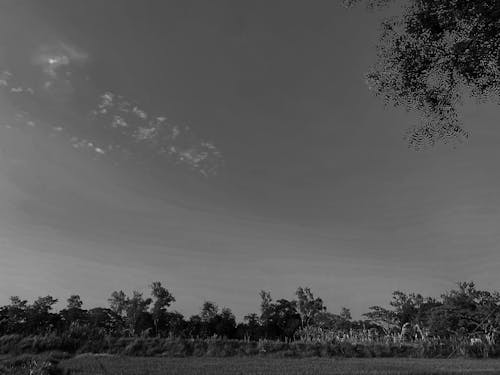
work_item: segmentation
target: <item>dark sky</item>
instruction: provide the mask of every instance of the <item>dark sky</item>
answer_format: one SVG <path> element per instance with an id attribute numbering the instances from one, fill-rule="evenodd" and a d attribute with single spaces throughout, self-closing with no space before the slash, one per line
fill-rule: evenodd
<path id="1" fill-rule="evenodd" d="M 355 316 L 389 299 L 393 289 L 438 295 L 459 280 L 476 280 L 481 287 L 499 289 L 499 170 L 500 136 L 495 105 L 465 104 L 462 121 L 472 134 L 468 142 L 455 148 L 444 145 L 422 153 L 409 149 L 403 139 L 406 129 L 418 120 L 417 115 L 387 107 L 369 91 L 362 76 L 374 62 L 380 16 L 361 9 L 346 10 L 334 1 L 190 1 L 4 0 L 0 2 L 0 253 L 0 303 L 15 293 L 29 299 L 50 293 L 61 299 L 78 292 L 89 306 L 102 305 L 113 290 L 145 290 L 150 282 L 160 279 L 178 299 L 173 307 L 187 314 L 195 314 L 205 299 L 231 307 L 238 316 L 259 310 L 259 289 L 270 289 L 275 298 L 291 298 L 297 286 L 308 286 L 325 301 L 331 311 L 350 306 Z"/>

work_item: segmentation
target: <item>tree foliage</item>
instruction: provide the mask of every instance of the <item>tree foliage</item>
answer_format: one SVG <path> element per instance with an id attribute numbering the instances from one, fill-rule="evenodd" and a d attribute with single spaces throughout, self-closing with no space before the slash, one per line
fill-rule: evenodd
<path id="1" fill-rule="evenodd" d="M 161 282 L 157 281 L 150 285 L 151 290 L 151 294 L 154 300 L 153 305 L 151 312 L 152 318 L 155 326 L 155 330 L 157 335 L 159 334 L 159 327 L 161 322 L 166 320 L 167 316 L 167 309 L 175 300 L 174 296 L 164 287 L 162 286 Z"/>
<path id="2" fill-rule="evenodd" d="M 382 32 L 378 50 L 378 62 L 367 75 L 367 80 L 371 89 L 388 103 L 418 111 L 422 116 L 421 122 L 410 129 L 408 136 L 409 144 L 417 149 L 440 141 L 463 140 L 469 136 L 460 121 L 458 109 L 464 98 L 473 97 L 481 100 L 490 99 L 498 100 L 500 89 L 500 2 L 496 0 L 473 1 L 467 0 L 408 0 L 397 2 L 390 0 L 345 0 L 344 5 L 351 6 L 357 3 L 366 3 L 369 7 L 375 8 L 395 3 L 404 6 L 400 15 L 386 18 L 382 23 Z"/>
<path id="3" fill-rule="evenodd" d="M 83 303 L 80 296 L 78 295 L 71 295 L 67 300 L 67 309 L 81 309 L 83 305 Z"/>
<path id="4" fill-rule="evenodd" d="M 309 287 L 304 288 L 300 287 L 296 290 L 298 312 L 301 319 L 301 323 L 302 327 L 308 326 L 315 316 L 326 309 L 321 298 L 315 298 Z"/>
<path id="5" fill-rule="evenodd" d="M 467 338 L 479 333 L 490 338 L 500 333 L 500 293 L 478 289 L 473 282 L 461 282 L 438 298 L 426 297 L 418 293 L 395 291 L 386 306 L 372 306 L 364 316 L 365 320 L 353 320 L 349 309 L 343 307 L 338 314 L 327 310 L 321 298 L 315 296 L 309 288 L 298 287 L 295 294 L 297 299 L 273 299 L 270 292 L 261 291 L 261 313 L 248 313 L 240 323 L 228 307 L 219 308 L 213 301 L 204 302 L 198 314 L 186 319 L 181 313 L 168 310 L 176 299 L 160 282 L 151 283 L 151 298 L 136 290 L 129 296 L 123 291 L 114 291 L 109 300 L 110 308 L 97 307 L 85 311 L 81 298 L 73 294 L 67 301 L 67 306 L 58 312 L 53 311 L 57 300 L 51 296 L 39 297 L 31 303 L 16 296 L 12 297 L 7 305 L 0 307 L 0 336 L 13 334 L 30 335 L 53 333 L 66 333 L 71 336 L 99 337 L 108 336 L 143 336 L 199 338 L 210 338 L 214 337 L 234 339 L 257 340 L 262 339 L 289 340 L 318 334 L 322 337 L 352 337 L 360 332 L 364 338 L 375 337 L 383 332 L 398 336 L 405 322 L 418 329 L 421 334 L 444 338 L 458 337 Z"/>

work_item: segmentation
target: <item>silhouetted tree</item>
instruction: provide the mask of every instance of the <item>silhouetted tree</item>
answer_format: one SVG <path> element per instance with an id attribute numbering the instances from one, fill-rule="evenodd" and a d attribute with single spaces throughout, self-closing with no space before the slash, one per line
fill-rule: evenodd
<path id="1" fill-rule="evenodd" d="M 153 306 L 151 310 L 151 313 L 155 328 L 156 335 L 159 335 L 159 331 L 160 323 L 165 321 L 167 309 L 175 300 L 173 296 L 166 288 L 162 286 L 161 282 L 157 281 L 158 282 L 154 282 L 150 285 L 151 289 L 151 294 L 154 299 Z"/>
<path id="2" fill-rule="evenodd" d="M 209 322 L 213 320 L 216 316 L 218 313 L 218 306 L 213 302 L 209 301 L 205 301 L 201 309 L 200 316 L 201 320 L 204 322 Z"/>
<path id="3" fill-rule="evenodd" d="M 67 300 L 67 304 L 66 308 L 60 311 L 59 313 L 66 327 L 68 327 L 72 324 L 82 324 L 88 321 L 88 314 L 86 310 L 82 309 L 83 303 L 79 295 L 71 295 Z"/>
<path id="4" fill-rule="evenodd" d="M 194 315 L 189 318 L 189 319 L 186 324 L 186 327 L 187 335 L 191 337 L 204 337 L 205 333 L 203 329 L 204 327 L 204 323 L 200 317 L 199 315 Z"/>
<path id="5" fill-rule="evenodd" d="M 11 296 L 10 299 L 10 304 L 2 308 L 1 316 L 2 316 L 1 321 L 2 333 L 6 334 L 15 333 L 21 333 L 25 332 L 27 324 L 28 314 L 28 300 L 22 300 L 17 296 Z"/>
<path id="6" fill-rule="evenodd" d="M 78 295 L 71 295 L 67 300 L 67 309 L 81 309 L 83 305 L 83 303 L 80 296 Z"/>
<path id="7" fill-rule="evenodd" d="M 262 328 L 259 317 L 256 313 L 252 313 L 244 316 L 244 322 L 237 325 L 238 338 L 252 340 L 257 340 L 262 334 Z"/>
<path id="8" fill-rule="evenodd" d="M 432 309 L 429 321 L 429 326 L 433 334 L 443 337 L 459 334 L 463 335 L 475 332 L 481 332 L 486 333 L 492 329 L 494 330 L 500 326 L 500 294 L 478 290 L 473 282 L 459 282 L 456 289 L 450 291 L 442 295 L 442 304 Z"/>
<path id="9" fill-rule="evenodd" d="M 137 291 L 133 291 L 132 297 L 127 299 L 126 308 L 126 320 L 133 335 L 141 332 L 149 327 L 145 328 L 143 324 L 139 324 L 147 320 L 146 316 L 149 305 L 153 302 L 151 298 L 144 298 L 142 293 Z"/>
<path id="10" fill-rule="evenodd" d="M 60 320 L 60 315 L 51 312 L 58 300 L 49 295 L 43 297 L 38 297 L 33 303 L 33 304 L 26 309 L 26 318 L 27 330 L 31 333 L 38 333 L 51 331 L 56 327 Z"/>
<path id="11" fill-rule="evenodd" d="M 310 322 L 314 319 L 317 314 L 326 310 L 326 309 L 321 298 L 315 298 L 313 294 L 309 288 L 305 288 L 299 287 L 296 292 L 297 300 L 297 309 L 301 319 L 301 326 L 304 327 L 308 326 Z"/>
<path id="12" fill-rule="evenodd" d="M 395 312 L 389 309 L 379 306 L 369 306 L 369 312 L 363 314 L 369 321 L 374 323 L 380 326 L 384 329 L 386 333 L 390 332 L 394 327 L 399 327 L 399 323 Z"/>
<path id="13" fill-rule="evenodd" d="M 114 291 L 109 300 L 111 310 L 123 318 L 127 325 L 130 334 L 135 335 L 150 327 L 144 328 L 144 322 L 150 320 L 152 323 L 152 318 L 148 319 L 146 316 L 148 314 L 148 307 L 152 302 L 152 298 L 144 298 L 142 293 L 134 290 L 131 298 L 127 297 L 123 291 Z"/>
<path id="14" fill-rule="evenodd" d="M 284 299 L 279 299 L 273 306 L 273 320 L 279 328 L 279 338 L 283 339 L 287 338 L 290 339 L 294 337 L 296 331 L 300 328 L 302 319 L 300 315 L 297 310 L 297 302 Z"/>
<path id="15" fill-rule="evenodd" d="M 186 331 L 189 329 L 188 324 L 185 320 L 183 315 L 176 311 L 171 312 L 167 311 L 162 317 L 164 320 L 164 324 L 162 324 L 166 333 L 170 335 L 179 337 L 184 336 L 189 336 Z"/>
<path id="16" fill-rule="evenodd" d="M 121 290 L 120 291 L 116 291 L 112 292 L 111 296 L 108 300 L 108 301 L 110 305 L 110 309 L 116 313 L 117 314 L 121 316 L 125 313 L 128 301 L 128 299 L 125 293 Z"/>
<path id="17" fill-rule="evenodd" d="M 117 313 L 111 309 L 99 307 L 88 310 L 88 316 L 89 322 L 92 327 L 104 330 L 106 334 L 118 336 L 123 334 L 123 330 L 125 327 L 125 323 L 122 317 Z"/>
<path id="18" fill-rule="evenodd" d="M 198 315 L 193 315 L 186 321 L 181 313 L 166 311 L 174 297 L 157 282 L 151 285 L 153 298 L 147 298 L 135 290 L 130 298 L 123 291 L 113 292 L 109 300 L 111 308 L 82 309 L 83 304 L 79 296 L 73 294 L 67 301 L 67 306 L 58 313 L 52 311 L 58 300 L 50 296 L 40 297 L 31 304 L 17 297 L 11 297 L 10 304 L 0 307 L 0 335 L 11 334 L 29 335 L 68 332 L 72 338 L 82 338 L 87 340 L 100 339 L 107 335 L 115 336 L 132 335 L 151 335 L 155 328 L 158 335 L 166 336 L 207 338 L 213 336 L 254 340 L 262 338 L 283 340 L 296 338 L 298 334 L 322 334 L 326 331 L 362 331 L 371 335 L 372 331 L 399 332 L 403 322 L 419 327 L 418 332 L 443 337 L 468 337 L 478 333 L 485 334 L 488 340 L 496 338 L 500 327 L 500 293 L 480 290 L 471 282 L 459 282 L 456 288 L 441 295 L 440 299 L 425 297 L 418 293 L 393 292 L 389 307 L 372 306 L 365 316 L 368 320 L 353 320 L 349 309 L 344 307 L 338 314 L 326 311 L 321 298 L 316 298 L 308 288 L 297 288 L 297 300 L 280 299 L 274 302 L 269 292 L 261 291 L 261 314 L 247 314 L 242 322 L 237 324 L 235 316 L 229 308 L 219 309 L 215 302 L 205 301 Z M 155 323 L 155 315 L 160 320 Z"/>
<path id="19" fill-rule="evenodd" d="M 224 307 L 219 314 L 216 315 L 213 319 L 213 324 L 214 332 L 217 336 L 231 339 L 236 337 L 236 319 L 230 308 Z"/>
<path id="20" fill-rule="evenodd" d="M 346 331 L 350 329 L 352 325 L 352 319 L 350 310 L 344 307 L 341 310 L 340 314 L 336 314 L 326 311 L 322 311 L 315 315 L 312 325 L 325 329 L 333 330 Z"/>

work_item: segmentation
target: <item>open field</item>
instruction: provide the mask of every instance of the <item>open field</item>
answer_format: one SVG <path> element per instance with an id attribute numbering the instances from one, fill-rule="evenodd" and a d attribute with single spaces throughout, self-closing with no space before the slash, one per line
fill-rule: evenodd
<path id="1" fill-rule="evenodd" d="M 83 355 L 61 362 L 60 366 L 80 375 L 97 375 L 101 374 L 118 375 L 182 375 L 215 375 L 236 374 L 255 375 L 259 374 L 280 375 L 291 375 L 382 374 L 428 375 L 433 374 L 500 374 L 500 360 L 430 359 L 412 359 L 390 358 L 356 359 L 310 358 L 297 359 L 255 358 L 158 358 Z"/>

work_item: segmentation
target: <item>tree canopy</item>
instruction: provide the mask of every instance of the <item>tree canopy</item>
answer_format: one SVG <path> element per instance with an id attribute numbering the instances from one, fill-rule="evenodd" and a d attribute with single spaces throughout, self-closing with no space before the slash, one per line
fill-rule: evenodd
<path id="1" fill-rule="evenodd" d="M 500 89 L 500 2 L 496 0 L 471 1 L 467 0 L 407 0 L 399 2 L 392 0 L 343 0 L 345 6 L 352 6 L 358 3 L 364 3 L 371 8 L 378 8 L 398 3 L 404 9 L 396 16 L 387 17 L 382 23 L 382 31 L 378 51 L 378 62 L 366 76 L 370 88 L 387 103 L 418 111 L 422 116 L 420 123 L 412 127 L 408 133 L 409 144 L 417 149 L 438 142 L 461 141 L 468 137 L 468 132 L 462 125 L 458 112 L 459 107 L 465 98 L 472 97 L 481 100 L 492 99 L 497 100 Z"/>

